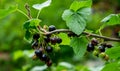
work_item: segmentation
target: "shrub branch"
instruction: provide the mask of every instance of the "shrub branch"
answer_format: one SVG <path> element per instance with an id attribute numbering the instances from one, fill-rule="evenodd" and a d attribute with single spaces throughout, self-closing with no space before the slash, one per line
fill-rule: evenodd
<path id="1" fill-rule="evenodd" d="M 107 41 L 113 41 L 120 42 L 120 39 L 116 38 L 109 37 L 97 35 L 98 34 L 89 33 L 84 31 L 84 32 L 81 33 L 87 35 L 98 38 L 101 38 Z M 73 32 L 71 30 L 67 29 L 59 29 L 49 32 L 45 32 L 44 35 L 48 35 L 60 32 Z"/>

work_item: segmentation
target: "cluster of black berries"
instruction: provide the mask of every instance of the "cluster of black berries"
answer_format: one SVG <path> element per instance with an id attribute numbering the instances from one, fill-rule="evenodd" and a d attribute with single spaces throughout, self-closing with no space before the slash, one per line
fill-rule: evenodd
<path id="1" fill-rule="evenodd" d="M 52 61 L 49 56 L 49 52 L 50 54 L 53 50 L 53 47 L 49 45 L 55 45 L 57 42 L 58 44 L 62 42 L 62 39 L 58 37 L 52 37 L 52 35 L 48 35 L 41 37 L 40 38 L 40 34 L 34 34 L 33 37 L 32 48 L 35 49 L 35 55 L 33 56 L 33 60 L 36 56 L 37 57 L 42 61 L 45 62 L 47 66 L 51 66 L 52 65 Z M 49 32 L 56 30 L 55 26 L 51 25 L 50 27 L 49 25 Z M 42 41 L 41 39 L 42 37 Z"/>
<path id="2" fill-rule="evenodd" d="M 109 61 L 109 56 L 108 55 L 104 53 L 107 48 L 111 48 L 113 46 L 111 44 L 103 43 L 99 45 L 99 43 L 97 39 L 93 38 L 89 44 L 87 46 L 87 50 L 88 52 L 92 52 L 93 50 L 93 54 L 98 57 L 101 57 L 107 61 L 108 59 Z"/>

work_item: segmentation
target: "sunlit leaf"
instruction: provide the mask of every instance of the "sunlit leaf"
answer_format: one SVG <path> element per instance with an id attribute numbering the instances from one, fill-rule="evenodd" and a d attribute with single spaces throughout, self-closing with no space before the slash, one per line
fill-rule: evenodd
<path id="1" fill-rule="evenodd" d="M 106 64 L 105 67 L 100 71 L 120 71 L 120 67 L 119 69 L 120 65 L 120 62 L 112 62 L 114 63 Z"/>
<path id="2" fill-rule="evenodd" d="M 62 45 L 69 45 L 70 42 L 70 38 L 66 35 L 68 34 L 62 33 L 58 34 L 58 35 L 62 40 L 61 46 Z"/>
<path id="3" fill-rule="evenodd" d="M 111 58 L 116 58 L 120 57 L 120 46 L 116 47 L 113 47 L 109 49 L 106 50 L 106 52 L 109 56 Z"/>
<path id="4" fill-rule="evenodd" d="M 41 9 L 46 7 L 50 5 L 52 0 L 46 0 L 48 1 L 41 3 L 43 4 L 34 4 L 32 7 L 38 10 L 42 10 Z"/>

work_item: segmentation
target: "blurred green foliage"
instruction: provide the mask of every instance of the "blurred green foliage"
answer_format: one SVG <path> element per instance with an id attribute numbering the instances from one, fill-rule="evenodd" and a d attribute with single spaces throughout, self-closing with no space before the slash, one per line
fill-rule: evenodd
<path id="1" fill-rule="evenodd" d="M 23 15 L 18 12 L 15 12 L 1 19 L 0 20 L 0 71 L 28 71 L 32 70 L 36 66 L 44 65 L 44 63 L 38 60 L 39 61 L 33 61 L 30 55 L 31 55 L 34 53 L 31 49 L 30 43 L 26 42 L 24 38 L 25 31 L 22 26 L 25 21 L 27 21 L 27 18 Z M 86 59 L 90 57 L 88 56 L 86 56 L 82 59 L 77 58 L 73 53 L 73 52 L 72 48 L 66 45 L 63 45 L 59 46 L 61 49 L 61 51 L 57 52 L 54 53 L 56 54 L 52 57 L 54 61 L 54 63 L 53 67 L 46 69 L 46 71 L 52 70 L 61 71 L 89 71 L 88 67 L 82 65 Z M 48 25 L 48 26 L 52 24 L 56 26 L 58 28 L 67 28 L 65 23 L 62 19 L 62 17 L 61 17 L 64 10 L 68 9 L 70 5 L 74 0 L 52 0 L 52 4 L 48 7 L 44 8 L 41 12 L 39 18 L 42 20 L 41 25 Z M 93 7 L 92 5 L 93 10 L 93 14 L 91 15 L 91 19 L 89 19 L 89 21 L 87 25 L 87 29 L 92 30 L 94 31 L 95 33 L 102 24 L 100 22 L 103 18 L 111 13 L 115 13 L 119 11 L 120 7 L 120 0 L 112 1 L 114 0 L 93 0 Z M 14 5 L 18 5 L 18 8 L 26 13 L 28 13 L 27 12 L 24 6 L 27 2 L 30 6 L 31 12 L 32 17 L 35 18 L 37 14 L 38 11 L 32 8 L 32 5 L 35 4 L 44 2 L 46 0 L 0 0 L 0 9 L 4 9 L 9 8 L 9 7 Z M 71 65 L 73 67 L 67 67 L 63 64 L 60 64 L 58 63 L 62 61 L 69 62 L 64 64 L 68 64 L 67 66 Z M 94 58 L 93 59 L 95 58 L 91 56 L 90 58 Z M 64 43 L 67 44 L 69 43 Z"/>

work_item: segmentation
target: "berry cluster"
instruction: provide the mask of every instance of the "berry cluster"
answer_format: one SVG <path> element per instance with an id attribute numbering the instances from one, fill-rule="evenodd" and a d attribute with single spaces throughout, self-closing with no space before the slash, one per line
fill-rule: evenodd
<path id="1" fill-rule="evenodd" d="M 62 39 L 56 36 L 48 35 L 44 36 L 46 35 L 41 35 L 37 33 L 33 35 L 33 37 L 32 48 L 35 49 L 35 55 L 33 57 L 34 60 L 36 57 L 40 59 L 41 61 L 45 62 L 47 66 L 51 66 L 52 65 L 52 61 L 49 56 L 49 52 L 50 53 L 53 51 L 53 47 L 50 45 L 55 45 L 56 43 L 60 44 L 62 41 Z M 49 32 L 52 31 L 56 30 L 55 26 L 53 25 L 49 26 L 48 32 L 49 30 Z"/>
<path id="2" fill-rule="evenodd" d="M 87 46 L 87 50 L 88 52 L 92 52 L 93 50 L 93 55 L 98 56 L 96 57 L 100 57 L 107 61 L 109 60 L 109 57 L 106 53 L 105 55 L 105 51 L 107 48 L 111 48 L 113 46 L 111 44 L 103 43 L 99 44 L 98 40 L 94 38 L 93 38 L 89 44 Z"/>

